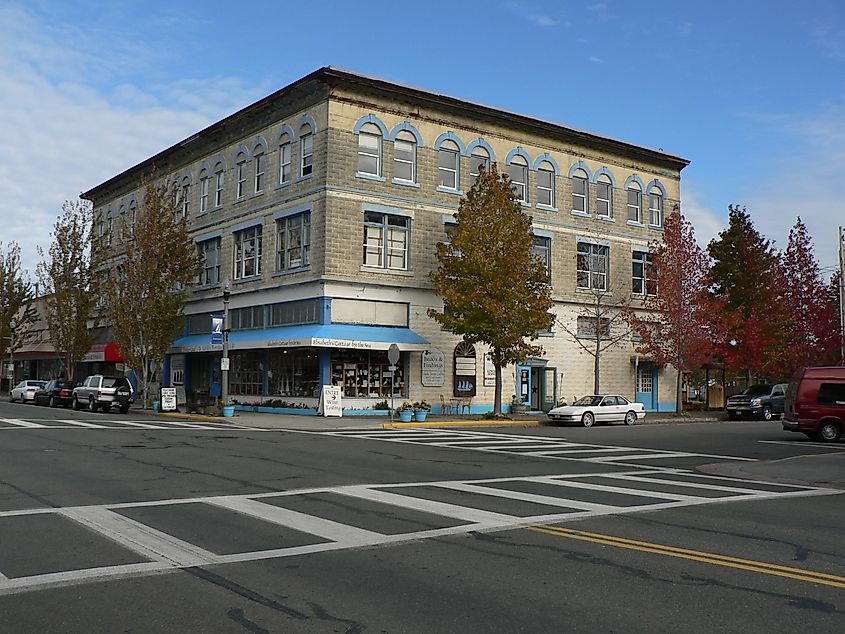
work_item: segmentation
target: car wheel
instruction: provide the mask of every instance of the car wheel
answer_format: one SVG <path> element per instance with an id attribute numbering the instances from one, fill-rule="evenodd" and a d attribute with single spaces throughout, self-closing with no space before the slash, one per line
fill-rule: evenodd
<path id="1" fill-rule="evenodd" d="M 625 425 L 634 425 L 637 419 L 637 414 L 633 411 L 628 411 L 625 416 L 624 421 Z"/>
<path id="2" fill-rule="evenodd" d="M 761 413 L 761 419 L 765 421 L 771 421 L 772 417 L 772 410 L 770 406 L 764 406 Z"/>
<path id="3" fill-rule="evenodd" d="M 90 396 L 89 399 L 88 410 L 93 413 L 96 413 L 98 409 L 98 406 L 93 396 Z"/>
<path id="4" fill-rule="evenodd" d="M 120 406 L 119 411 L 122 414 L 127 414 L 129 410 L 129 404 Z"/>
<path id="5" fill-rule="evenodd" d="M 815 435 L 815 439 L 821 442 L 836 442 L 841 438 L 842 432 L 840 425 L 834 421 L 825 421 L 820 426 L 818 431 Z"/>
<path id="6" fill-rule="evenodd" d="M 78 397 L 79 396 L 75 395 L 73 397 L 72 407 L 74 411 L 79 411 L 81 408 Z"/>
<path id="7" fill-rule="evenodd" d="M 11 393 L 10 392 L 9 398 L 9 402 L 12 403 L 14 402 L 14 399 Z"/>
<path id="8" fill-rule="evenodd" d="M 595 421 L 594 413 L 589 412 L 585 412 L 582 417 L 582 423 L 584 427 L 592 427 Z"/>
<path id="9" fill-rule="evenodd" d="M 55 398 L 52 396 L 50 396 L 49 401 L 49 407 L 53 408 L 57 407 L 56 406 Z"/>
<path id="10" fill-rule="evenodd" d="M 728 419 L 732 421 L 736 420 L 739 418 L 738 414 L 737 414 L 733 412 L 728 412 Z"/>

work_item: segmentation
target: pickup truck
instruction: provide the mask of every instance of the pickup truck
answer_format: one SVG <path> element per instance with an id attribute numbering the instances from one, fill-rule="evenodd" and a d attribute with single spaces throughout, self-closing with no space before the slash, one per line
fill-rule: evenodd
<path id="1" fill-rule="evenodd" d="M 749 416 L 767 421 L 771 420 L 774 414 L 783 414 L 787 384 L 761 384 L 750 386 L 740 394 L 732 396 L 727 399 L 726 409 L 729 419 L 734 420 Z"/>
<path id="2" fill-rule="evenodd" d="M 91 375 L 86 378 L 83 383 L 73 389 L 72 404 L 74 410 L 79 410 L 86 406 L 89 412 L 97 412 L 100 407 L 106 413 L 113 407 L 118 408 L 121 414 L 127 413 L 130 405 L 133 401 L 131 383 L 124 377 L 120 377 L 100 375 Z"/>

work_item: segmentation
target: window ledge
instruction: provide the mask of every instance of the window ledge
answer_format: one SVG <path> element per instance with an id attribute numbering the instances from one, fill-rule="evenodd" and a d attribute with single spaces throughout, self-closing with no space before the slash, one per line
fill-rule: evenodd
<path id="1" fill-rule="evenodd" d="M 531 204 L 527 201 L 521 200 L 519 202 L 522 207 L 525 208 L 531 208 Z"/>
<path id="2" fill-rule="evenodd" d="M 536 203 L 536 207 L 538 210 L 542 210 L 554 212 L 559 212 L 559 209 L 555 207 L 540 203 Z"/>
<path id="3" fill-rule="evenodd" d="M 298 183 L 309 180 L 309 179 L 313 178 L 313 173 L 308 175 L 298 177 L 295 182 Z"/>
<path id="4" fill-rule="evenodd" d="M 223 285 L 220 282 L 216 283 L 199 286 L 193 286 L 191 289 L 193 293 L 197 293 L 204 292 L 221 288 Z"/>
<path id="5" fill-rule="evenodd" d="M 590 213 L 576 210 L 571 210 L 571 215 L 573 216 L 585 218 L 590 218 L 591 214 Z"/>
<path id="6" fill-rule="evenodd" d="M 293 181 L 287 181 L 283 183 L 280 183 L 273 188 L 276 190 L 278 190 L 286 188 L 291 186 L 292 182 Z"/>
<path id="7" fill-rule="evenodd" d="M 464 194 L 463 190 L 451 188 L 440 185 L 436 187 L 436 191 L 449 194 L 463 196 Z"/>
<path id="8" fill-rule="evenodd" d="M 391 183 L 395 185 L 399 185 L 409 187 L 419 188 L 420 186 L 419 184 L 412 181 L 407 181 L 407 180 L 392 178 Z"/>
<path id="9" fill-rule="evenodd" d="M 650 230 L 659 231 L 663 232 L 663 226 L 661 225 L 655 225 L 649 224 L 649 228 Z"/>
<path id="10" fill-rule="evenodd" d="M 310 271 L 311 267 L 310 264 L 305 266 L 277 271 L 272 272 L 272 277 L 279 277 L 296 273 Z"/>
<path id="11" fill-rule="evenodd" d="M 219 205 L 209 209 L 209 212 L 213 212 L 215 211 L 222 210 L 224 207 L 224 205 Z"/>
<path id="12" fill-rule="evenodd" d="M 645 228 L 644 224 L 640 222 L 629 220 L 627 220 L 627 225 L 636 227 Z"/>
<path id="13" fill-rule="evenodd" d="M 253 199 L 261 196 L 264 194 L 264 190 L 261 190 L 257 192 L 253 192 L 249 197 L 251 199 Z"/>
<path id="14" fill-rule="evenodd" d="M 241 284 L 256 281 L 262 279 L 262 274 L 259 274 L 250 276 L 236 279 L 232 280 L 232 284 Z"/>
<path id="15" fill-rule="evenodd" d="M 377 181 L 383 183 L 387 180 L 383 177 L 371 174 L 366 173 L 356 172 L 355 176 L 358 178 Z"/>
<path id="16" fill-rule="evenodd" d="M 553 338 L 554 338 L 556 333 L 554 332 L 538 332 L 537 335 L 538 337 Z"/>
<path id="17" fill-rule="evenodd" d="M 382 275 L 395 275 L 405 277 L 413 277 L 415 273 L 411 270 L 407 270 L 389 269 L 381 267 L 369 266 L 362 265 L 360 268 L 360 272 L 374 273 Z"/>
<path id="18" fill-rule="evenodd" d="M 581 287 L 576 287 L 576 293 L 583 294 L 592 294 L 598 292 L 606 293 L 608 291 L 605 289 L 601 289 Z"/>

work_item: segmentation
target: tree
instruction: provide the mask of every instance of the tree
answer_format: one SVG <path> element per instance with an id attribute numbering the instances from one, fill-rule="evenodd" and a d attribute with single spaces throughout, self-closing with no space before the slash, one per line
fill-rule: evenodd
<path id="1" fill-rule="evenodd" d="M 553 304 L 548 271 L 540 258 L 533 254 L 533 237 L 530 218 L 525 215 L 511 188 L 510 179 L 493 168 L 488 172 L 482 169 L 475 183 L 460 204 L 450 242 L 438 244 L 436 256 L 440 266 L 429 275 L 436 292 L 444 301 L 444 311 L 429 309 L 427 314 L 448 331 L 462 336 L 464 341 L 471 344 L 482 342 L 489 346 L 496 377 L 494 413 L 501 414 L 502 367 L 508 364 L 522 362 L 527 356 L 541 354 L 542 348 L 527 341 L 534 341 L 540 331 L 548 328 L 553 320 L 549 311 Z"/>
<path id="2" fill-rule="evenodd" d="M 141 373 L 142 390 L 145 407 L 149 399 L 150 371 L 151 361 L 161 366 L 168 349 L 179 331 L 182 323 L 182 310 L 187 297 L 186 289 L 192 285 L 201 272 L 204 261 L 188 234 L 187 218 L 183 217 L 175 187 L 156 183 L 151 179 L 146 183 L 143 204 L 137 213 L 134 222 L 121 230 L 121 250 L 112 261 L 106 286 L 106 301 L 109 321 L 127 364 Z"/>
<path id="3" fill-rule="evenodd" d="M 32 285 L 26 272 L 21 268 L 20 257 L 20 247 L 16 242 L 10 242 L 5 253 L 0 242 L 0 359 L 5 358 L 9 350 L 14 350 L 26 337 L 36 318 L 36 311 L 32 305 L 33 295 Z"/>
<path id="4" fill-rule="evenodd" d="M 799 368 L 809 365 L 825 365 L 833 362 L 840 344 L 840 332 L 838 302 L 831 301 L 830 286 L 823 279 L 813 251 L 812 240 L 800 216 L 790 231 L 787 246 L 782 259 L 782 275 L 785 282 L 782 301 L 788 311 L 789 327 L 785 331 L 785 345 L 780 346 L 776 358 L 790 376 Z"/>
<path id="5" fill-rule="evenodd" d="M 753 373 L 762 374 L 771 369 L 769 354 L 787 328 L 787 312 L 778 299 L 782 293 L 779 257 L 770 241 L 757 232 L 746 209 L 732 204 L 729 208 L 729 226 L 708 244 L 707 250 L 713 261 L 712 271 L 713 295 L 723 302 L 723 325 L 719 353 L 726 365 L 735 371 L 744 371 L 748 384 Z"/>
<path id="6" fill-rule="evenodd" d="M 662 242 L 652 244 L 651 248 L 654 294 L 646 293 L 643 306 L 649 316 L 645 317 L 632 309 L 626 310 L 626 318 L 640 340 L 637 351 L 654 357 L 658 363 L 671 365 L 678 370 L 676 388 L 676 411 L 680 413 L 683 409 L 682 388 L 682 372 L 693 370 L 710 361 L 714 352 L 713 341 L 718 329 L 715 321 L 720 313 L 720 301 L 709 294 L 711 278 L 709 257 L 696 241 L 692 224 L 677 210 L 665 220 Z"/>
<path id="7" fill-rule="evenodd" d="M 37 273 L 46 297 L 45 304 L 47 322 L 51 340 L 57 351 L 63 355 L 67 379 L 73 379 L 74 367 L 90 349 L 94 333 L 88 326 L 88 322 L 93 316 L 99 294 L 99 251 L 92 249 L 93 219 L 90 204 L 85 201 L 65 201 L 62 207 L 62 214 L 56 221 L 52 235 L 52 242 L 44 259 L 38 264 Z M 39 247 L 39 254 L 44 258 L 44 253 Z"/>

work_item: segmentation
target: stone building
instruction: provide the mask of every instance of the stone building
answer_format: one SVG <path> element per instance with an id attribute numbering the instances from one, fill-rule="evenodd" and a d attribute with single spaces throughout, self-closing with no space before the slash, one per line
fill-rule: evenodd
<path id="1" fill-rule="evenodd" d="M 326 66 L 87 191 L 105 240 L 140 207 L 140 180 L 153 166 L 175 178 L 194 240 L 207 261 L 187 306 L 184 335 L 174 342 L 163 381 L 183 386 L 197 399 L 219 395 L 221 346 L 210 344 L 211 316 L 222 311 L 223 286 L 231 286 L 229 394 L 241 402 L 268 401 L 315 405 L 321 384 L 342 385 L 345 407 L 370 407 L 394 394 L 395 399 L 464 405 L 481 412 L 492 408 L 493 388 L 484 349 L 466 345 L 427 317 L 426 308 L 442 306 L 427 277 L 436 264 L 435 244 L 443 240 L 462 196 L 471 186 L 479 166 L 494 163 L 508 172 L 534 228 L 536 250 L 549 264 L 558 323 L 539 339 L 544 354 L 503 372 L 505 401 L 512 393 L 535 410 L 593 391 L 593 359 L 575 339 L 588 340 L 596 327 L 583 308 L 600 294 L 637 300 L 653 290 L 644 267 L 649 242 L 660 238 L 664 218 L 679 202 L 680 172 L 689 161 L 667 153 L 475 103 Z M 650 410 L 674 408 L 674 371 L 636 356 L 630 336 L 601 355 L 602 389 L 642 400 Z M 402 356 L 392 381 L 385 352 L 392 342 L 399 346 Z"/>

